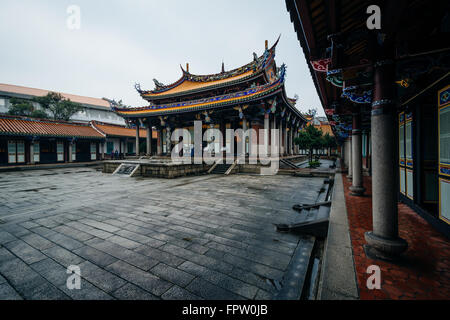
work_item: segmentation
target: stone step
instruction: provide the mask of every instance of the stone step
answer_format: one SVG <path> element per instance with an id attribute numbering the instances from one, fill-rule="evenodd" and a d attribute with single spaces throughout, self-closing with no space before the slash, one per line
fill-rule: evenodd
<path id="1" fill-rule="evenodd" d="M 228 169 L 230 168 L 231 164 L 218 164 L 211 172 L 211 174 L 225 174 Z"/>

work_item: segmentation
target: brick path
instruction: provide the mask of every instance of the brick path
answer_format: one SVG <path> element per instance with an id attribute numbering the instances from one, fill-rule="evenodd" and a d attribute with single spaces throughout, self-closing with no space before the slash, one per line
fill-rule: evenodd
<path id="1" fill-rule="evenodd" d="M 280 281 L 285 273 L 299 242 L 299 236 L 276 232 L 273 223 L 285 223 L 293 215 L 299 215 L 291 209 L 294 203 L 314 203 L 323 185 L 323 178 L 301 178 L 289 176 L 213 175 L 186 177 L 176 179 L 130 178 L 101 173 L 92 168 L 64 168 L 60 169 L 8 172 L 0 174 L 0 299 L 228 299 L 271 299 L 277 289 L 270 280 Z M 81 270 L 81 290 L 69 290 L 66 285 L 67 276 L 66 269 L 69 265 L 78 265 Z"/>
<path id="2" fill-rule="evenodd" d="M 348 187 L 352 184 L 343 176 L 347 209 L 358 283 L 361 299 L 450 299 L 450 241 L 435 230 L 420 216 L 404 204 L 399 204 L 399 236 L 408 241 L 409 248 L 404 254 L 406 263 L 401 266 L 381 261 L 377 261 L 367 258 L 363 249 L 365 231 L 372 230 L 371 177 L 364 177 L 364 185 L 367 189 L 365 197 L 357 197 L 349 195 Z M 366 281 L 369 276 L 366 272 L 367 267 L 373 264 L 380 266 L 382 279 L 381 290 L 369 290 L 366 286 Z"/>

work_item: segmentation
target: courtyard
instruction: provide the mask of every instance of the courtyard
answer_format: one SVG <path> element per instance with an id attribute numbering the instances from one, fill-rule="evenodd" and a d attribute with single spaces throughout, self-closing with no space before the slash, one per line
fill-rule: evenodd
<path id="1" fill-rule="evenodd" d="M 312 243 L 309 237 L 277 232 L 274 224 L 292 221 L 297 214 L 292 208 L 292 204 L 317 202 L 323 185 L 323 178 L 310 178 L 281 175 L 270 176 L 248 175 L 207 175 L 169 179 L 126 177 L 102 173 L 98 168 L 83 167 L 5 172 L 0 173 L 0 299 L 273 299 L 280 288 L 283 278 L 292 266 L 299 250 Z M 66 283 L 68 277 L 67 266 L 79 266 L 81 273 L 81 289 L 68 289 Z M 301 258 L 303 264 L 307 267 L 308 259 Z"/>

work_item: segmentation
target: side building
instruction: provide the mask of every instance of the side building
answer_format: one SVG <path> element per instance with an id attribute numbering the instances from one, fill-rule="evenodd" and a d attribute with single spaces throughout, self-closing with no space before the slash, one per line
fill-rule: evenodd
<path id="1" fill-rule="evenodd" d="M 88 97 L 58 92 L 65 98 L 82 105 L 83 109 L 72 116 L 70 122 L 39 119 L 22 116 L 12 116 L 7 114 L 10 107 L 12 98 L 17 98 L 29 101 L 36 110 L 42 108 L 33 98 L 47 95 L 51 91 L 8 84 L 0 84 L 0 165 L 17 165 L 47 163 L 69 162 L 76 161 L 80 162 L 107 159 L 114 156 L 122 158 L 126 156 L 136 156 L 135 129 L 127 127 L 123 118 L 112 111 L 109 102 L 104 99 Z M 95 142 L 95 157 L 90 155 L 94 153 L 94 146 L 87 145 Z M 141 139 L 140 143 L 145 143 L 145 139 Z M 154 144 L 156 145 L 156 133 Z M 145 145 L 141 148 L 145 150 Z"/>
<path id="2" fill-rule="evenodd" d="M 100 159 L 100 146 L 105 140 L 104 136 L 88 124 L 49 120 L 35 119 L 25 117 L 15 116 L 0 115 L 0 166 L 7 165 L 21 165 L 43 163 L 81 162 L 94 161 Z"/>

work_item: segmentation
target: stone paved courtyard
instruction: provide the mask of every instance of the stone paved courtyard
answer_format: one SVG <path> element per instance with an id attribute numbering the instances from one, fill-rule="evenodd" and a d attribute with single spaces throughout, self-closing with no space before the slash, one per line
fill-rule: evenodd
<path id="1" fill-rule="evenodd" d="M 104 174 L 94 168 L 66 168 L 60 169 L 0 173 L 0 299 L 271 299 L 276 291 L 276 283 L 282 279 L 300 239 L 297 235 L 277 233 L 273 223 L 286 223 L 295 212 L 291 208 L 294 203 L 310 203 L 315 201 L 323 184 L 323 178 L 302 178 L 282 175 L 274 176 L 242 175 L 207 175 L 174 179 L 132 178 Z M 68 275 L 66 271 L 68 265 L 78 265 L 81 270 L 81 289 L 69 290 L 66 285 Z"/>

